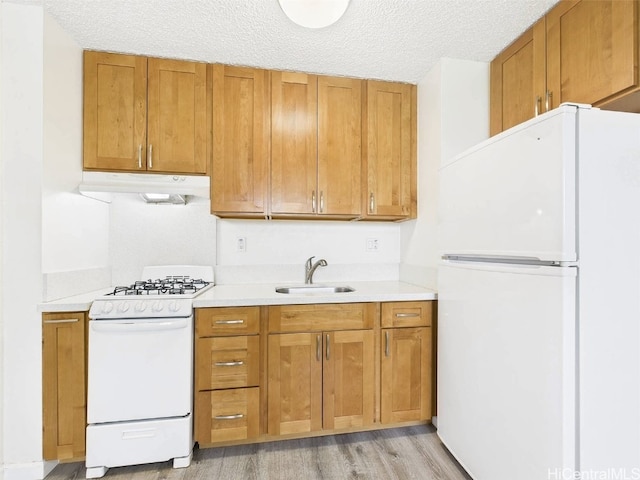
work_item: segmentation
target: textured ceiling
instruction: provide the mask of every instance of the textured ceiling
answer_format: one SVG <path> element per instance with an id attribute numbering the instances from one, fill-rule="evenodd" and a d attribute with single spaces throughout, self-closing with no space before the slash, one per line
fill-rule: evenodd
<path id="1" fill-rule="evenodd" d="M 344 16 L 332 26 L 315 30 L 303 28 L 291 22 L 283 13 L 277 0 L 44 0 L 44 7 L 83 48 L 268 68 L 418 83 L 441 57 L 488 61 L 547 11 L 558 0 L 352 0 Z"/>

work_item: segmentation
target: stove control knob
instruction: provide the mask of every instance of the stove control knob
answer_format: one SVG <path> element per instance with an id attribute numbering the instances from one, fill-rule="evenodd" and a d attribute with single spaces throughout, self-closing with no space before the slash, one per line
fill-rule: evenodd
<path id="1" fill-rule="evenodd" d="M 164 306 L 163 306 L 162 302 L 157 301 L 153 304 L 152 309 L 154 312 L 158 312 L 162 311 Z"/>
<path id="2" fill-rule="evenodd" d="M 128 311 L 130 307 L 129 302 L 123 302 L 119 304 L 117 308 L 117 311 L 121 313 L 124 313 Z"/>
<path id="3" fill-rule="evenodd" d="M 147 308 L 147 303 L 142 301 L 138 301 L 140 302 L 137 302 L 134 308 L 136 312 L 144 312 Z"/>
<path id="4" fill-rule="evenodd" d="M 177 312 L 180 310 L 181 306 L 179 302 L 175 300 L 172 300 L 168 305 L 168 309 L 172 312 Z"/>
<path id="5" fill-rule="evenodd" d="M 110 313 L 113 309 L 113 304 L 110 302 L 105 302 L 103 305 L 102 309 L 102 313 L 106 313 L 106 314 Z"/>

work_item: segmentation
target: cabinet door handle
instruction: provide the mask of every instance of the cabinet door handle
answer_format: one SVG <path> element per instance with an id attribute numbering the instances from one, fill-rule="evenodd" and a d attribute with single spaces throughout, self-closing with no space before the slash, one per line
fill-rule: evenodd
<path id="1" fill-rule="evenodd" d="M 390 356 L 389 334 L 389 331 L 385 331 L 385 356 L 388 357 Z"/>
<path id="2" fill-rule="evenodd" d="M 545 102 L 545 111 L 549 111 L 551 106 L 551 104 L 552 92 L 549 90 L 546 91 Z"/>
<path id="3" fill-rule="evenodd" d="M 323 213 L 324 209 L 324 198 L 323 191 L 320 191 L 320 213 Z"/>
<path id="4" fill-rule="evenodd" d="M 330 336 L 328 333 L 326 336 L 326 360 L 329 360 L 330 358 Z"/>
<path id="5" fill-rule="evenodd" d="M 239 414 L 227 415 L 218 415 L 213 418 L 216 420 L 231 420 L 244 418 L 244 414 L 238 413 Z"/>
<path id="6" fill-rule="evenodd" d="M 215 366 L 224 367 L 229 367 L 240 366 L 244 365 L 244 361 L 232 361 L 228 362 L 215 362 Z"/>
<path id="7" fill-rule="evenodd" d="M 149 144 L 148 163 L 149 169 L 151 169 L 153 168 L 152 155 L 153 150 L 152 145 L 153 144 Z"/>
<path id="8" fill-rule="evenodd" d="M 58 324 L 71 323 L 75 323 L 79 321 L 79 319 L 77 318 L 68 318 L 66 319 L 48 320 L 44 320 L 43 323 L 48 324 Z"/>
<path id="9" fill-rule="evenodd" d="M 139 144 L 138 149 L 138 168 L 141 169 L 142 167 L 142 144 Z"/>
<path id="10" fill-rule="evenodd" d="M 370 194 L 370 198 L 369 205 L 370 213 L 374 213 L 375 207 L 374 193 L 372 191 Z"/>
<path id="11" fill-rule="evenodd" d="M 316 338 L 316 357 L 317 361 L 320 361 L 321 359 L 321 336 L 318 334 Z"/>
<path id="12" fill-rule="evenodd" d="M 394 315 L 398 318 L 405 318 L 414 317 L 418 317 L 421 315 L 418 313 L 397 313 Z"/>
<path id="13" fill-rule="evenodd" d="M 538 116 L 540 112 L 541 98 L 540 96 L 536 96 L 536 98 L 534 106 L 534 116 L 536 117 Z"/>
<path id="14" fill-rule="evenodd" d="M 312 213 L 316 213 L 316 194 L 314 189 L 312 192 Z"/>
<path id="15" fill-rule="evenodd" d="M 244 322 L 244 320 L 217 320 L 215 323 L 219 325 L 226 325 L 239 324 L 243 324 Z"/>

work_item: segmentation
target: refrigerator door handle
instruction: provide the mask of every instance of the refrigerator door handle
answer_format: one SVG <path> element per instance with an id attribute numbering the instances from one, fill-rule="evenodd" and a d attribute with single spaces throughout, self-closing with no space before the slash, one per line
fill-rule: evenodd
<path id="1" fill-rule="evenodd" d="M 479 255 L 463 255 L 447 254 L 442 256 L 443 260 L 463 262 L 496 263 L 500 263 L 522 265 L 547 266 L 572 266 L 575 262 L 565 262 L 549 260 L 542 260 L 535 257 L 513 256 L 501 256 Z"/>

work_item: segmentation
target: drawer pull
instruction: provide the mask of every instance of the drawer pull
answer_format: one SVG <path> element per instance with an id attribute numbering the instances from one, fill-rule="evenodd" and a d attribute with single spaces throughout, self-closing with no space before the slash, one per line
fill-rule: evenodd
<path id="1" fill-rule="evenodd" d="M 79 319 L 77 318 L 68 318 L 68 319 L 48 320 L 44 320 L 43 323 L 48 324 L 56 324 L 71 323 L 75 323 L 79 321 Z"/>
<path id="2" fill-rule="evenodd" d="M 229 362 L 215 362 L 215 366 L 226 367 L 240 366 L 244 365 L 244 361 L 231 361 Z"/>
<path id="3" fill-rule="evenodd" d="M 394 315 L 398 318 L 407 318 L 414 317 L 418 317 L 421 315 L 418 313 L 397 313 Z"/>
<path id="4" fill-rule="evenodd" d="M 232 420 L 244 418 L 244 414 L 238 413 L 239 414 L 227 415 L 218 415 L 213 418 L 216 420 Z"/>
<path id="5" fill-rule="evenodd" d="M 226 325 L 239 324 L 243 324 L 244 322 L 244 320 L 217 320 L 215 323 L 219 325 Z"/>
<path id="6" fill-rule="evenodd" d="M 316 338 L 316 357 L 317 361 L 320 361 L 321 359 L 321 336 L 318 334 Z"/>

